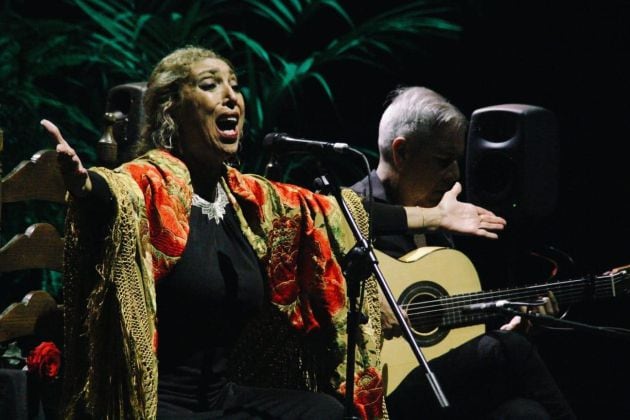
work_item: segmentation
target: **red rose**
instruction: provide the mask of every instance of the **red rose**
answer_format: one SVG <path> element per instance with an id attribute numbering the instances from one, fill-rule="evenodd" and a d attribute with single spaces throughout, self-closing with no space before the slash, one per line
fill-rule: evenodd
<path id="1" fill-rule="evenodd" d="M 41 377 L 55 379 L 58 374 L 61 361 L 61 352 L 53 342 L 42 342 L 34 349 L 30 353 L 26 361 L 29 372 L 37 372 Z"/>

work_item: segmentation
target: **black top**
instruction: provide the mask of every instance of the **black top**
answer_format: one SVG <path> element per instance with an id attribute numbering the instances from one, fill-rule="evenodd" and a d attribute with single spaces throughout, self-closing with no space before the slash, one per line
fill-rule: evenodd
<path id="1" fill-rule="evenodd" d="M 159 400 L 196 411 L 210 410 L 220 397 L 227 380 L 225 376 L 229 354 L 245 322 L 257 313 L 262 306 L 264 296 L 263 277 L 255 253 L 243 235 L 231 206 L 228 205 L 226 214 L 221 221 L 210 220 L 195 205 L 191 209 L 189 237 L 183 255 L 172 271 L 156 285 L 158 322 Z"/>
<path id="2" fill-rule="evenodd" d="M 219 407 L 228 381 L 226 377 L 229 355 L 246 322 L 254 317 L 263 305 L 266 293 L 263 270 L 254 251 L 243 234 L 232 206 L 228 204 L 223 218 L 219 222 L 208 219 L 197 206 L 192 206 L 189 223 L 189 234 L 186 247 L 179 261 L 168 275 L 158 281 L 156 285 L 159 376 L 158 387 L 158 396 L 160 403 L 167 403 L 171 410 L 209 411 Z M 376 231 L 400 231 L 406 224 L 406 214 L 401 206 L 378 204 L 371 208 Z M 93 187 L 91 198 L 101 201 L 111 201 L 111 194 L 104 180 L 97 173 L 91 173 Z"/>

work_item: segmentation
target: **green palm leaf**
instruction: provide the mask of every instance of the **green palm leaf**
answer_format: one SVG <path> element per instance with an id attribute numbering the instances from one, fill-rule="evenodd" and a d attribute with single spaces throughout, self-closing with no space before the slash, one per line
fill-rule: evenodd
<path id="1" fill-rule="evenodd" d="M 260 140 L 266 132 L 281 129 L 288 132 L 287 124 L 302 127 L 308 125 L 308 114 L 301 109 L 312 89 L 322 93 L 334 111 L 334 82 L 344 76 L 333 72 L 337 63 L 356 62 L 372 68 L 393 71 L 383 66 L 387 57 L 423 51 L 419 39 L 437 37 L 447 38 L 456 36 L 462 29 L 447 19 L 453 9 L 452 3 L 416 1 L 386 11 L 361 22 L 355 22 L 339 0 L 247 0 L 240 2 L 225 0 L 190 0 L 183 6 L 176 0 L 64 0 L 84 17 L 69 21 L 61 16 L 44 19 L 18 15 L 11 9 L 12 2 L 6 1 L 0 19 L 0 126 L 5 132 L 4 167 L 12 167 L 38 149 L 52 146 L 37 124 L 41 117 L 49 117 L 59 123 L 65 135 L 89 164 L 95 162 L 95 144 L 102 130 L 101 121 L 108 90 L 119 84 L 144 80 L 158 60 L 173 49 L 188 44 L 196 44 L 208 47 L 231 59 L 237 68 L 248 107 L 243 170 L 262 173 L 265 160 Z M 305 28 L 317 28 L 332 19 L 336 23 L 334 29 L 318 39 L 316 46 Z M 10 232 L 13 226 L 22 226 L 33 211 L 17 212 L 13 219 L 2 223 L 4 232 Z M 288 166 L 283 179 L 289 182 L 309 158 L 302 157 Z M 367 148 L 364 152 L 375 158 L 376 151 Z M 261 18 L 268 24 L 259 25 Z M 50 283 L 49 276 L 41 281 Z"/>

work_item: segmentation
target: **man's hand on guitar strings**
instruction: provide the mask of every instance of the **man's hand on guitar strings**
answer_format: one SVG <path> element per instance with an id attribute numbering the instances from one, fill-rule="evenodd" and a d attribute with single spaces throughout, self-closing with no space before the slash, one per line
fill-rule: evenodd
<path id="1" fill-rule="evenodd" d="M 383 293 L 379 289 L 379 296 L 381 311 L 381 328 L 384 339 L 389 340 L 398 337 L 402 336 L 402 330 L 400 325 L 395 315 Z M 408 320 L 406 311 L 402 310 L 405 317 Z"/>
<path id="2" fill-rule="evenodd" d="M 630 269 L 630 264 L 626 265 L 625 265 L 613 268 L 603 273 L 603 275 L 611 275 Z"/>
<path id="3" fill-rule="evenodd" d="M 552 291 L 549 291 L 546 297 L 541 298 L 541 305 L 533 307 L 524 306 L 520 308 L 521 312 L 539 313 L 539 314 L 552 316 L 559 313 L 559 306 Z M 531 321 L 520 316 L 516 315 L 507 323 L 500 327 L 500 330 L 507 331 L 519 331 L 525 333 L 529 333 L 533 326 Z"/>

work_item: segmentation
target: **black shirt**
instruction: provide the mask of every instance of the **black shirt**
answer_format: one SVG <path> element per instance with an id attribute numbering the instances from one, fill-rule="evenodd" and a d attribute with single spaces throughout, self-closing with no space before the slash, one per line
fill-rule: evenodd
<path id="1" fill-rule="evenodd" d="M 211 409 L 218 399 L 227 380 L 225 376 L 229 354 L 245 323 L 259 311 L 262 306 L 264 297 L 263 277 L 256 255 L 244 236 L 232 208 L 229 204 L 226 213 L 220 222 L 208 219 L 196 205 L 191 208 L 189 237 L 183 255 L 170 273 L 156 283 L 159 375 L 159 399 L 173 404 L 197 411 Z"/>
<path id="2" fill-rule="evenodd" d="M 228 382 L 227 370 L 230 353 L 246 323 L 259 312 L 266 298 L 264 275 L 258 259 L 243 233 L 232 207 L 228 203 L 225 215 L 218 223 L 204 215 L 199 207 L 192 205 L 189 223 L 189 233 L 186 247 L 180 259 L 171 271 L 156 283 L 159 379 L 158 396 L 160 403 L 168 403 L 170 412 L 187 411 L 203 412 L 220 406 Z M 406 227 L 406 216 L 403 207 L 377 204 L 372 211 L 376 231 L 401 231 Z M 93 195 L 98 201 L 111 200 L 111 194 L 105 182 L 98 174 L 92 173 Z"/>

